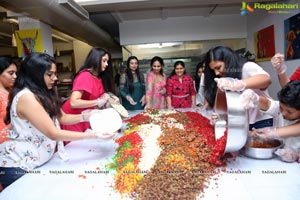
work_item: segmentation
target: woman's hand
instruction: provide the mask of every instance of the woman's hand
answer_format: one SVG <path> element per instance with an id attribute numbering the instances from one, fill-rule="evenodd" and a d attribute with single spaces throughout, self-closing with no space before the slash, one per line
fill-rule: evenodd
<path id="1" fill-rule="evenodd" d="M 216 78 L 214 79 L 217 83 L 218 88 L 223 91 L 227 90 L 234 91 L 238 91 L 240 92 L 246 89 L 246 83 L 242 80 L 237 79 L 228 77 L 224 77 L 226 78 Z"/>
<path id="2" fill-rule="evenodd" d="M 287 68 L 287 67 L 284 62 L 284 55 L 279 53 L 275 54 L 271 59 L 271 63 L 273 67 L 273 69 L 278 73 L 276 74 L 280 74 L 285 73 L 285 72 Z"/>

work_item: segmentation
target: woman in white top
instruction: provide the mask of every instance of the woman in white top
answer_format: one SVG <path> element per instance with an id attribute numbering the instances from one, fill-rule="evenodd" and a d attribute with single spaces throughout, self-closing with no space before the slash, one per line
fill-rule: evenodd
<path id="1" fill-rule="evenodd" d="M 253 62 L 248 62 L 243 58 L 236 53 L 231 49 L 227 47 L 222 46 L 218 46 L 209 50 L 206 56 L 205 61 L 205 66 L 207 66 L 205 69 L 205 97 L 212 109 L 214 106 L 216 92 L 218 88 L 221 90 L 229 90 L 239 92 L 241 92 L 246 89 L 253 89 L 257 95 L 270 98 L 267 89 L 271 83 L 271 79 L 268 73 L 261 68 L 260 66 Z M 249 115 L 249 119 L 250 129 L 255 128 L 261 128 L 271 126 L 273 125 L 273 120 L 271 116 L 261 112 L 259 108 L 252 108 L 248 110 Z"/>
<path id="2" fill-rule="evenodd" d="M 57 94 L 55 86 L 57 81 L 57 69 L 55 63 L 54 58 L 46 54 L 38 53 L 33 53 L 24 59 L 22 63 L 14 86 L 11 91 L 7 109 L 8 111 L 5 120 L 6 123 L 11 123 L 11 127 L 9 135 L 9 140 L 0 145 L 0 183 L 4 189 L 17 179 L 21 177 L 26 171 L 31 170 L 42 165 L 51 159 L 54 153 L 56 147 L 57 141 L 66 140 L 79 140 L 89 138 L 97 138 L 98 133 L 92 133 L 84 134 L 81 132 L 76 132 L 59 129 L 59 122 L 63 124 L 68 124 L 77 123 L 81 121 L 88 121 L 91 113 L 87 112 L 83 114 L 71 115 L 66 115 L 60 108 L 60 100 Z"/>

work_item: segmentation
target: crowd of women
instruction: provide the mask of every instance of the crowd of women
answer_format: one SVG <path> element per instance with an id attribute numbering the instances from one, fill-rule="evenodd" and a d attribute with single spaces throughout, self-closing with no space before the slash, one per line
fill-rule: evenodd
<path id="1" fill-rule="evenodd" d="M 278 93 L 278 101 L 272 100 L 267 89 L 271 82 L 270 75 L 256 63 L 247 61 L 228 47 L 220 46 L 210 49 L 207 53 L 205 59 L 196 66 L 196 73 L 194 78 L 187 74 L 185 64 L 182 60 L 175 61 L 172 73 L 167 77 L 164 71 L 164 60 L 157 55 L 151 59 L 149 72 L 145 75 L 140 71 L 138 58 L 134 56 L 128 57 L 125 69 L 115 81 L 118 85 L 113 88 L 111 57 L 109 52 L 105 49 L 97 47 L 91 49 L 84 63 L 74 77 L 72 92 L 69 98 L 65 102 L 61 102 L 56 86 L 58 80 L 56 63 L 54 58 L 44 53 L 34 53 L 24 58 L 18 69 L 16 64 L 10 58 L 0 58 L 0 131 L 0 189 L 8 186 L 23 175 L 29 170 L 35 169 L 50 160 L 57 149 L 64 147 L 58 144 L 62 141 L 69 141 L 85 139 L 93 139 L 111 137 L 92 131 L 86 131 L 90 129 L 89 119 L 92 114 L 109 107 L 111 98 L 116 103 L 121 103 L 128 110 L 190 108 L 213 109 L 217 90 L 229 90 L 241 93 L 244 105 L 248 112 L 251 133 L 264 138 L 282 138 L 285 142 L 285 147 L 276 153 L 285 161 L 291 162 L 299 160 L 300 154 L 299 125 L 300 113 L 300 83 L 299 70 L 289 79 L 285 73 L 286 69 L 282 55 L 277 53 L 271 60 L 283 88 Z M 212 124 L 218 119 L 218 115 L 212 111 Z"/>

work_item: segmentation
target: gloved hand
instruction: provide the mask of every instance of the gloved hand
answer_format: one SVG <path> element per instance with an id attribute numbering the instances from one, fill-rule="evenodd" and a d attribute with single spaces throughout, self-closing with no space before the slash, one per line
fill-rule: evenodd
<path id="1" fill-rule="evenodd" d="M 252 133 L 261 138 L 266 139 L 273 139 L 280 138 L 277 132 L 276 128 L 272 127 L 267 127 L 259 129 L 254 129 L 253 128 Z"/>
<path id="2" fill-rule="evenodd" d="M 112 133 L 108 133 L 99 132 L 95 133 L 97 139 L 107 140 L 112 139 L 115 137 L 116 133 L 117 132 Z"/>
<path id="3" fill-rule="evenodd" d="M 250 89 L 245 89 L 247 90 L 244 90 L 240 96 L 242 105 L 246 108 L 245 109 L 253 108 L 258 106 L 259 102 L 259 97 L 254 91 Z"/>
<path id="4" fill-rule="evenodd" d="M 287 149 L 277 149 L 274 153 L 280 157 L 281 159 L 282 160 L 286 162 L 293 162 L 298 161 L 298 160 L 300 157 L 300 152 L 299 150 Z"/>
<path id="5" fill-rule="evenodd" d="M 101 112 L 101 110 L 97 109 L 88 109 L 81 112 L 81 117 L 80 122 L 88 122 L 90 121 L 90 117 L 92 114 Z"/>
<path id="6" fill-rule="evenodd" d="M 100 108 L 104 106 L 108 101 L 108 100 L 110 97 L 111 96 L 106 93 L 105 93 L 97 99 L 98 103 L 98 107 Z"/>
<path id="7" fill-rule="evenodd" d="M 131 105 L 135 105 L 138 103 L 136 102 L 135 102 L 131 96 L 127 95 L 126 98 L 128 100 Z"/>
<path id="8" fill-rule="evenodd" d="M 284 55 L 279 53 L 275 54 L 271 59 L 271 63 L 273 67 L 273 69 L 278 73 L 276 74 L 280 74 L 285 73 L 285 72 L 287 68 L 287 67 L 284 62 Z"/>
<path id="9" fill-rule="evenodd" d="M 146 103 L 146 100 L 145 95 L 141 98 L 140 102 L 143 107 Z"/>
<path id="10" fill-rule="evenodd" d="M 110 92 L 108 92 L 109 96 L 113 99 L 115 103 L 120 103 L 120 100 L 117 96 Z"/>
<path id="11" fill-rule="evenodd" d="M 215 124 L 219 119 L 220 118 L 219 114 L 213 111 L 212 110 L 211 115 L 210 123 L 211 125 L 215 125 Z"/>
<path id="12" fill-rule="evenodd" d="M 223 78 L 216 78 L 214 79 L 217 83 L 218 88 L 223 91 L 225 90 L 238 91 L 242 91 L 246 89 L 246 83 L 242 80 L 241 80 L 234 78 L 227 77 Z"/>

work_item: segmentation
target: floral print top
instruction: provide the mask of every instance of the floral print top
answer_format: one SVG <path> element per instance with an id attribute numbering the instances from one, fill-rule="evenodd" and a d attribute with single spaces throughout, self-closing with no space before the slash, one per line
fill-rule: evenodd
<path id="1" fill-rule="evenodd" d="M 147 90 L 146 91 L 146 96 L 150 97 L 150 103 L 149 108 L 161 109 L 165 109 L 166 107 L 166 95 L 165 97 L 166 91 L 166 77 L 165 75 L 161 76 L 160 74 L 158 75 L 151 71 L 150 71 L 147 76 L 146 85 Z"/>
<path id="2" fill-rule="evenodd" d="M 17 114 L 16 110 L 19 98 L 24 94 L 32 92 L 26 88 L 22 90 L 14 97 L 10 113 L 11 117 L 11 125 L 8 137 L 9 140 L 0 144 L 0 167 L 18 167 L 28 171 L 42 165 L 49 160 L 53 156 L 56 144 L 56 142 L 50 139 L 37 129 L 29 122 L 20 118 Z M 60 127 L 59 126 L 57 119 L 53 119 L 53 123 L 55 123 L 56 127 Z"/>

